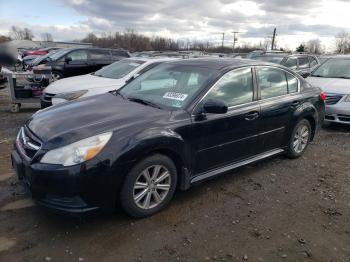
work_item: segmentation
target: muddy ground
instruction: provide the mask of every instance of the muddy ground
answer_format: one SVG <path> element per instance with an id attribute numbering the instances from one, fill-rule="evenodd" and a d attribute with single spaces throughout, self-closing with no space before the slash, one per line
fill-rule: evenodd
<path id="1" fill-rule="evenodd" d="M 130 219 L 119 210 L 113 215 L 98 214 L 93 216 L 78 218 L 67 217 L 53 214 L 33 204 L 30 198 L 14 175 L 10 165 L 10 150 L 18 128 L 36 111 L 35 107 L 26 107 L 16 114 L 9 113 L 5 91 L 0 92 L 0 261 L 196 261 L 350 261 L 350 128 L 337 126 L 322 130 L 302 158 L 293 160 L 277 157 L 257 164 L 251 165 L 197 186 L 186 192 L 178 192 L 168 208 L 153 217 L 140 220 Z"/>

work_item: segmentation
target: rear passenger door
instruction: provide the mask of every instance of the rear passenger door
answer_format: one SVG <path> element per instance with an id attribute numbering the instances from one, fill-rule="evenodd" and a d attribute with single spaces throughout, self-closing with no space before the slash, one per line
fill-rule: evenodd
<path id="1" fill-rule="evenodd" d="M 90 50 L 90 59 L 91 71 L 94 72 L 98 70 L 104 66 L 108 65 L 112 63 L 111 52 L 108 50 L 100 50 L 96 49 L 98 50 Z"/>
<path id="2" fill-rule="evenodd" d="M 294 76 L 288 72 L 277 67 L 266 67 L 262 66 L 256 68 L 257 79 L 261 109 L 261 113 L 259 125 L 259 152 L 264 152 L 285 146 L 286 136 L 290 126 L 290 121 L 295 108 L 301 103 L 302 97 L 299 92 L 299 80 Z"/>

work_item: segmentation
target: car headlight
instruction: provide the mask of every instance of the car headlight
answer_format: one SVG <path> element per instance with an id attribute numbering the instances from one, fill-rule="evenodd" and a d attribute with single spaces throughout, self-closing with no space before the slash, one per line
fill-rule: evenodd
<path id="1" fill-rule="evenodd" d="M 344 102 L 350 102 L 350 95 L 347 95 L 344 100 Z"/>
<path id="2" fill-rule="evenodd" d="M 73 100 L 77 99 L 82 96 L 88 92 L 88 90 L 79 90 L 79 91 L 63 93 L 60 93 L 54 96 L 54 98 L 59 98 L 67 100 Z"/>
<path id="3" fill-rule="evenodd" d="M 59 164 L 65 166 L 70 166 L 82 163 L 95 157 L 104 147 L 110 139 L 112 135 L 112 132 L 108 132 L 102 134 L 84 139 L 66 146 L 48 151 L 43 157 L 40 162 L 48 164 Z"/>

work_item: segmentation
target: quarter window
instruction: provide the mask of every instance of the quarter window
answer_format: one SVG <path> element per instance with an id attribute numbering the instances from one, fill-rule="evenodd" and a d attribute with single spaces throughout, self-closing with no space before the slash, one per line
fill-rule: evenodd
<path id="1" fill-rule="evenodd" d="M 298 58 L 299 62 L 299 69 L 305 69 L 309 68 L 309 62 L 308 57 L 300 57 Z"/>
<path id="2" fill-rule="evenodd" d="M 211 99 L 215 99 L 223 101 L 228 107 L 247 103 L 253 101 L 253 83 L 252 72 L 251 68 L 242 68 L 244 69 L 239 69 L 226 73 L 217 83 L 211 90 L 206 97 L 205 100 Z"/>
<path id="3" fill-rule="evenodd" d="M 288 93 L 288 87 L 286 77 L 286 73 L 282 70 L 275 68 L 257 68 L 258 77 L 258 82 L 261 92 L 261 98 L 264 99 L 285 95 Z"/>

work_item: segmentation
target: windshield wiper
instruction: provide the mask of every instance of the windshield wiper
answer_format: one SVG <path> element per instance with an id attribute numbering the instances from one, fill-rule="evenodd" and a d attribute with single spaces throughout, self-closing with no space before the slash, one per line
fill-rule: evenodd
<path id="1" fill-rule="evenodd" d="M 309 75 L 312 77 L 324 77 L 326 76 L 318 75 Z"/>
<path id="2" fill-rule="evenodd" d="M 128 97 L 127 99 L 134 102 L 139 103 L 150 106 L 161 109 L 162 108 L 158 105 L 150 101 L 139 98 L 133 97 Z"/>
<path id="3" fill-rule="evenodd" d="M 119 90 L 111 90 L 113 91 L 108 92 L 113 94 L 115 95 L 119 95 L 124 99 L 128 99 L 122 94 L 121 93 Z"/>

